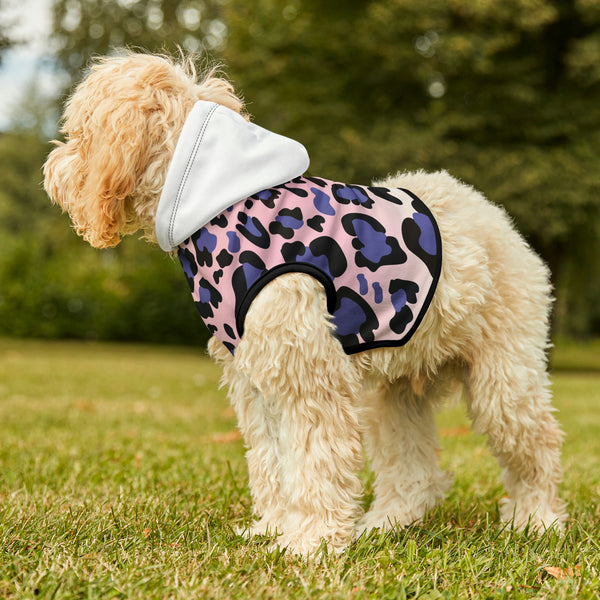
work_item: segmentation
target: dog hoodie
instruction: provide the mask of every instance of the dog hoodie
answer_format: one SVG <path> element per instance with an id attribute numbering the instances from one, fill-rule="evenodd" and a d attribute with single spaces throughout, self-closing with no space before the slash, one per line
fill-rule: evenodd
<path id="1" fill-rule="evenodd" d="M 303 175 L 310 165 L 307 152 L 300 143 L 261 128 L 221 105 L 199 100 L 187 118 L 179 138 L 160 199 L 156 219 L 156 237 L 163 251 L 177 251 L 197 308 L 208 329 L 233 353 L 244 332 L 244 318 L 252 301 L 266 284 L 283 273 L 300 272 L 314 276 L 324 287 L 335 331 L 346 353 L 351 354 L 372 348 L 403 345 L 411 338 L 423 318 L 433 296 L 440 275 L 442 248 L 438 227 L 429 209 L 409 190 L 347 184 Z"/>

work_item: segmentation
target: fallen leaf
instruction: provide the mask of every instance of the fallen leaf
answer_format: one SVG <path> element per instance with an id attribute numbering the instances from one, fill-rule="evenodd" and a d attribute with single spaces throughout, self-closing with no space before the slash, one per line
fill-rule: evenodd
<path id="1" fill-rule="evenodd" d="M 543 568 L 548 574 L 557 579 L 564 579 L 568 577 L 580 577 L 581 575 L 580 571 L 581 569 L 580 565 L 576 565 L 573 569 L 573 567 L 564 568 L 548 566 Z"/>

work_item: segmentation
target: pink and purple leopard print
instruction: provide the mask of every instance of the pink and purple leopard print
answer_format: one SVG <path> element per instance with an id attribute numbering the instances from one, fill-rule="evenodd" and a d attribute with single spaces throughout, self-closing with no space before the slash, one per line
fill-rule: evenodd
<path id="1" fill-rule="evenodd" d="M 348 355 L 375 347 L 403 345 L 410 339 L 423 317 L 434 293 L 441 268 L 441 240 L 435 220 L 423 202 L 408 190 L 343 184 L 312 177 L 299 177 L 289 182 L 263 191 L 237 203 L 220 214 L 179 246 L 178 254 L 197 308 L 209 330 L 233 352 L 243 333 L 245 315 L 253 299 L 266 284 L 279 275 L 289 272 L 303 272 L 312 275 L 324 285 L 337 336 Z"/>

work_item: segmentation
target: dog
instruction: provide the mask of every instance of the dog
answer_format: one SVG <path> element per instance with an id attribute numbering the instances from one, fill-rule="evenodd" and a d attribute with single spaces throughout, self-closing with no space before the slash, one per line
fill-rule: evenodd
<path id="1" fill-rule="evenodd" d="M 551 292 L 548 269 L 517 232 L 503 210 L 445 172 L 403 172 L 365 188 L 303 176 L 309 160 L 302 144 L 253 125 L 231 83 L 214 70 L 199 78 L 190 60 L 127 51 L 95 60 L 66 103 L 62 126 L 65 142 L 56 142 L 44 166 L 44 186 L 51 199 L 69 213 L 76 232 L 96 248 L 118 245 L 122 235 L 138 232 L 167 251 L 177 250 L 197 305 L 212 333 L 208 352 L 220 365 L 246 446 L 250 489 L 255 517 L 245 535 L 272 534 L 280 547 L 304 555 L 316 554 L 322 543 L 340 552 L 357 536 L 377 528 L 388 529 L 417 523 L 448 491 L 452 477 L 440 469 L 434 413 L 443 401 L 462 393 L 474 431 L 485 436 L 500 466 L 507 497 L 501 500 L 500 518 L 518 529 L 563 528 L 567 513 L 558 493 L 562 432 L 553 414 L 546 363 Z M 344 232 L 351 259 L 325 252 L 316 231 L 345 203 Z M 254 251 L 264 240 L 279 243 L 290 257 L 283 267 L 274 267 Z M 374 500 L 366 512 L 361 509 L 363 446 L 374 474 Z M 315 211 L 311 242 L 293 242 L 303 207 Z M 373 325 L 358 308 L 367 295 L 393 316 Z M 367 220 L 371 204 L 408 210 L 386 223 Z M 353 291 L 332 272 L 346 260 L 359 271 Z M 393 280 L 371 281 L 389 254 L 396 258 L 386 266 Z M 268 208 L 273 212 L 266 225 L 255 215 Z M 229 266 L 234 282 L 218 286 Z M 285 196 L 292 206 L 278 211 L 279 198 Z M 378 248 L 364 247 L 369 239 L 378 239 Z M 404 263 L 416 265 L 408 280 Z M 227 316 L 217 314 L 221 306 L 229 305 Z M 233 231 L 219 233 L 229 220 Z M 303 259 L 314 258 L 312 271 Z M 343 321 L 349 314 L 359 325 Z"/>

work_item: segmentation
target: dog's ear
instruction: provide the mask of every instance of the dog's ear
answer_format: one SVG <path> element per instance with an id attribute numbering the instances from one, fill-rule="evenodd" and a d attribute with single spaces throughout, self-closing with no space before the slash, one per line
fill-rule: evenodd
<path id="1" fill-rule="evenodd" d="M 145 133 L 147 124 L 143 122 L 143 111 L 133 107 L 130 102 L 110 103 L 108 99 L 104 102 L 96 102 L 93 112 L 84 106 L 79 97 L 67 108 L 65 121 L 66 143 L 55 142 L 57 147 L 51 152 L 44 166 L 44 186 L 52 200 L 68 212 L 76 232 L 94 247 L 103 248 L 117 245 L 120 240 L 120 233 L 127 229 L 126 201 L 134 194 L 137 181 L 147 162 L 148 147 Z"/>
<path id="2" fill-rule="evenodd" d="M 52 199 L 68 212 L 76 231 L 93 246 L 103 248 L 119 244 L 121 234 L 143 229 L 148 239 L 153 239 L 155 213 L 167 170 L 180 132 L 187 116 L 197 99 L 216 102 L 241 113 L 244 103 L 237 97 L 231 84 L 212 70 L 198 83 L 193 62 L 182 60 L 180 64 L 166 57 L 126 52 L 122 55 L 96 59 L 85 78 L 78 86 L 66 105 L 62 130 L 65 135 L 65 143 L 57 142 L 44 167 L 45 188 Z"/>
<path id="3" fill-rule="evenodd" d="M 52 199 L 69 213 L 76 232 L 93 246 L 103 248 L 119 244 L 121 234 L 130 233 L 139 229 L 152 230 L 152 222 L 168 164 L 174 148 L 174 139 L 194 101 L 193 84 L 173 64 L 162 58 L 149 55 L 128 53 L 123 56 L 101 58 L 95 61 L 66 104 L 63 122 L 64 143 L 56 142 L 57 146 L 50 154 L 44 168 L 45 188 Z"/>

